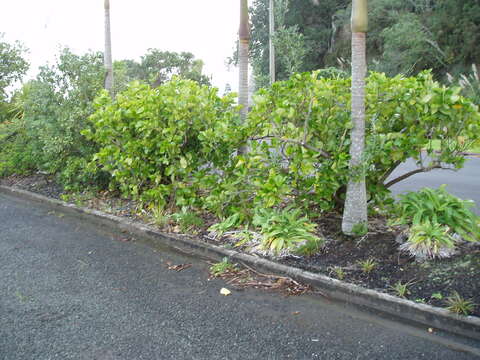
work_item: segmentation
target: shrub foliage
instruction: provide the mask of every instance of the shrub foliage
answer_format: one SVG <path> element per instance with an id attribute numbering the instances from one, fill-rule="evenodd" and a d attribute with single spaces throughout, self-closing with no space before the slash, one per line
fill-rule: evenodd
<path id="1" fill-rule="evenodd" d="M 382 204 L 387 200 L 390 186 L 417 173 L 443 167 L 460 168 L 464 161 L 463 153 L 480 135 L 480 117 L 476 105 L 459 95 L 460 88 L 445 87 L 434 81 L 428 71 L 414 77 L 401 77 L 389 78 L 382 74 L 372 73 L 367 80 L 367 107 L 366 152 L 363 166 L 352 173 L 348 172 L 350 132 L 350 80 L 341 78 L 322 78 L 316 73 L 299 74 L 284 82 L 277 82 L 270 89 L 262 90 L 255 96 L 255 104 L 244 127 L 249 149 L 248 154 L 237 156 L 234 171 L 221 182 L 212 199 L 223 204 L 223 208 L 237 208 L 239 203 L 249 202 L 256 206 L 271 207 L 279 205 L 287 200 L 305 208 L 315 208 L 325 211 L 343 207 L 345 187 L 350 177 L 365 172 L 367 180 L 367 189 L 371 203 Z M 388 179 L 397 166 L 410 158 L 416 159 L 418 169 L 394 179 Z M 440 151 L 435 151 L 432 145 L 433 141 L 440 144 Z"/>
<path id="2" fill-rule="evenodd" d="M 156 88 L 136 82 L 132 84 L 113 101 L 105 91 L 98 97 L 95 104 L 97 110 L 90 118 L 94 129 L 86 130 L 82 133 L 102 148 L 94 157 L 96 162 L 112 175 L 113 185 L 118 186 L 124 195 L 149 202 L 182 207 L 198 205 L 201 180 L 208 173 L 222 168 L 236 148 L 235 136 L 229 136 L 229 132 L 234 132 L 238 123 L 236 108 L 233 104 L 233 96 L 219 97 L 216 89 L 200 85 L 193 81 L 176 78 Z"/>

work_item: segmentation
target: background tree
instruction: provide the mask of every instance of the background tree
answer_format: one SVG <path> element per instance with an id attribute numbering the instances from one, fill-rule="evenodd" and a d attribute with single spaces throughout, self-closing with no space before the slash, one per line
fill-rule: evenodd
<path id="1" fill-rule="evenodd" d="M 310 0 L 275 1 L 275 21 L 277 29 L 277 44 L 283 46 L 279 37 L 285 39 L 295 46 L 295 40 L 299 39 L 304 46 L 305 52 L 301 62 L 299 62 L 298 71 L 302 72 L 325 67 L 324 60 L 329 51 L 332 31 L 332 19 L 337 11 L 347 7 L 348 0 L 323 0 L 320 7 Z M 250 11 L 252 27 L 251 35 L 250 50 L 252 65 L 258 87 L 268 86 L 269 80 L 269 0 L 254 0 Z M 282 59 L 281 49 L 276 49 L 276 80 L 285 80 L 291 74 L 287 70 L 289 62 Z M 279 27 L 283 28 L 284 34 L 278 34 Z M 295 49 L 289 52 L 294 53 Z"/>
<path id="2" fill-rule="evenodd" d="M 352 95 L 351 102 L 351 114 L 353 127 L 351 132 L 349 172 L 350 177 L 348 182 L 342 224 L 342 231 L 348 235 L 353 235 L 359 227 L 367 225 L 367 201 L 364 164 L 365 130 L 365 77 L 367 68 L 366 65 L 366 34 L 368 26 L 368 21 L 367 0 L 353 0 L 351 21 L 352 41 L 352 78 L 351 91 Z"/>
<path id="3" fill-rule="evenodd" d="M 29 64 L 24 58 L 25 53 L 26 51 L 22 44 L 18 42 L 11 44 L 4 41 L 3 40 L 4 35 L 0 33 L 0 100 L 4 100 L 7 94 L 6 95 L 7 88 L 23 77 L 29 68 Z"/>
<path id="4" fill-rule="evenodd" d="M 7 119 L 11 110 L 11 104 L 8 100 L 8 89 L 23 77 L 29 68 L 29 64 L 24 58 L 25 53 L 26 51 L 22 45 L 18 42 L 11 44 L 7 42 L 3 41 L 3 34 L 0 33 L 0 123 Z"/>
<path id="5" fill-rule="evenodd" d="M 470 71 L 472 64 L 478 64 L 480 60 L 480 49 L 477 45 L 480 41 L 480 3 L 475 0 L 445 0 L 441 1 L 425 0 L 410 0 L 406 1 L 388 0 L 369 0 L 369 36 L 367 40 L 368 67 L 372 70 L 384 72 L 391 76 L 401 73 L 413 75 L 424 69 L 432 69 L 437 80 L 444 80 L 447 72 L 455 76 Z M 291 1 L 285 14 L 285 27 L 297 26 L 298 32 L 303 35 L 306 53 L 299 71 L 309 71 L 332 66 L 348 68 L 351 48 L 350 16 L 351 12 L 351 0 L 325 0 L 317 5 L 311 0 Z M 268 10 L 269 0 L 254 0 L 251 10 L 252 27 L 251 40 L 251 59 L 257 83 L 261 86 L 266 86 L 269 74 L 268 37 Z M 278 81 L 288 78 L 285 66 L 277 62 L 276 76 Z"/>
<path id="6" fill-rule="evenodd" d="M 24 86 L 18 98 L 22 100 L 24 132 L 30 149 L 35 155 L 35 166 L 39 169 L 52 173 L 64 168 L 71 158 L 87 158 L 96 148 L 79 133 L 85 128 L 87 119 L 94 109 L 93 100 L 103 87 L 104 69 L 101 53 L 96 52 L 78 55 L 65 48 L 61 52 L 57 59 L 55 64 L 40 67 L 40 71 L 35 80 L 31 81 Z"/>
<path id="7" fill-rule="evenodd" d="M 118 85 L 119 90 L 123 89 L 127 83 L 136 80 L 144 82 L 154 87 L 158 86 L 169 80 L 175 75 L 185 79 L 193 80 L 203 85 L 210 85 L 210 80 L 206 75 L 202 74 L 203 68 L 203 61 L 195 58 L 193 54 L 188 52 L 176 53 L 178 52 L 161 51 L 157 49 L 149 49 L 147 53 L 141 57 L 140 62 L 129 60 L 115 61 L 115 75 L 119 84 Z"/>
<path id="8" fill-rule="evenodd" d="M 113 97 L 114 77 L 113 71 L 112 50 L 111 38 L 110 19 L 110 0 L 104 0 L 105 24 L 105 45 L 104 64 L 106 73 L 105 76 L 105 88 Z"/>
<path id="9" fill-rule="evenodd" d="M 286 78 L 302 70 L 304 61 L 307 51 L 305 41 L 305 37 L 299 30 L 298 25 L 286 26 L 286 15 L 288 12 L 290 5 L 290 0 L 277 0 L 277 4 L 275 8 L 276 27 L 277 29 L 273 37 L 273 41 L 275 46 L 277 59 L 279 64 L 283 70 Z"/>

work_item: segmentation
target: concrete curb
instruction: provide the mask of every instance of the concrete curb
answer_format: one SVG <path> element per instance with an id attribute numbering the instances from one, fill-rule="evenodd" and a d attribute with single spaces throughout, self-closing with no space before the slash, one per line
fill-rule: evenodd
<path id="1" fill-rule="evenodd" d="M 0 186 L 0 192 L 9 195 L 43 204 L 53 209 L 80 216 L 99 225 L 104 226 L 117 230 L 125 230 L 136 236 L 151 239 L 171 248 L 217 260 L 227 256 L 234 262 L 242 262 L 257 269 L 280 275 L 285 275 L 302 282 L 310 284 L 332 299 L 361 306 L 379 312 L 393 316 L 399 319 L 441 330 L 458 335 L 480 340 L 480 318 L 469 316 L 460 316 L 450 313 L 448 310 L 414 302 L 347 283 L 323 275 L 276 263 L 272 261 L 209 244 L 192 237 L 161 233 L 148 226 L 136 223 L 124 218 L 112 215 L 96 210 L 80 207 L 30 192 L 6 186 Z"/>

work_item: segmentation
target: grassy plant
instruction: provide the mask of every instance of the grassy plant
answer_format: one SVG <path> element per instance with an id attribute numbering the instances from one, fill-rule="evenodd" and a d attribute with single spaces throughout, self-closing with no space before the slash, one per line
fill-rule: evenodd
<path id="1" fill-rule="evenodd" d="M 403 283 L 401 281 L 397 281 L 394 286 L 389 287 L 394 291 L 395 295 L 396 295 L 402 298 L 406 298 L 409 294 L 410 296 L 410 292 L 408 288 L 411 284 L 411 282 Z"/>
<path id="2" fill-rule="evenodd" d="M 352 229 L 352 232 L 354 236 L 359 237 L 366 235 L 368 232 L 368 225 L 364 223 L 358 223 L 354 225 Z"/>
<path id="3" fill-rule="evenodd" d="M 449 228 L 438 224 L 425 221 L 424 223 L 412 226 L 410 230 L 410 235 L 406 242 L 400 246 L 400 249 L 408 252 L 417 259 L 421 261 L 428 259 L 443 258 L 449 257 L 453 255 L 455 251 L 455 241 L 449 233 Z"/>
<path id="4" fill-rule="evenodd" d="M 433 293 L 431 296 L 431 298 L 439 300 L 442 300 L 443 299 L 443 295 L 439 292 L 435 292 L 437 293 Z"/>
<path id="5" fill-rule="evenodd" d="M 452 312 L 461 315 L 468 315 L 473 312 L 475 306 L 476 305 L 469 300 L 463 298 L 458 292 L 454 291 L 451 296 L 449 296 L 446 300 L 447 306 L 448 304 L 447 309 Z"/>
<path id="6" fill-rule="evenodd" d="M 471 73 L 461 74 L 459 78 L 455 80 L 451 75 L 447 73 L 447 78 L 451 84 L 455 85 L 456 81 L 462 90 L 463 95 L 473 100 L 476 104 L 480 104 L 480 78 L 475 64 L 472 64 L 472 69 Z"/>
<path id="7" fill-rule="evenodd" d="M 173 214 L 172 217 L 175 222 L 179 225 L 182 232 L 188 232 L 200 227 L 204 225 L 204 220 L 193 212 L 185 210 L 181 211 L 183 212 Z"/>
<path id="8" fill-rule="evenodd" d="M 228 272 L 231 272 L 236 270 L 236 266 L 233 264 L 229 262 L 228 258 L 224 257 L 222 261 L 212 265 L 210 268 L 210 272 L 213 276 L 217 277 L 222 275 Z"/>
<path id="9" fill-rule="evenodd" d="M 309 247 L 310 251 L 314 247 L 319 247 L 324 240 L 315 235 L 316 225 L 312 223 L 305 217 L 300 216 L 300 209 L 289 209 L 280 210 L 272 209 L 257 209 L 253 219 L 253 225 L 261 228 L 262 240 L 262 247 L 272 252 L 277 255 L 283 250 L 297 250 L 305 246 Z M 315 245 L 306 245 L 310 243 Z"/>
<path id="10" fill-rule="evenodd" d="M 166 214 L 162 206 L 157 205 L 153 205 L 150 209 L 152 218 L 155 225 L 161 228 L 165 227 L 168 223 L 170 219 L 170 216 Z"/>
<path id="11" fill-rule="evenodd" d="M 330 274 L 335 274 L 336 278 L 340 280 L 342 280 L 345 278 L 346 274 L 343 268 L 339 266 L 334 266 L 330 268 Z"/>
<path id="12" fill-rule="evenodd" d="M 360 261 L 358 263 L 360 266 L 363 273 L 368 274 L 370 273 L 376 268 L 378 264 L 377 263 L 374 259 L 366 259 L 368 260 Z"/>
<path id="13" fill-rule="evenodd" d="M 293 251 L 298 255 L 307 256 L 311 256 L 316 254 L 321 250 L 323 245 L 323 241 L 320 238 L 316 237 L 318 238 L 308 240 L 302 245 L 301 245 Z"/>

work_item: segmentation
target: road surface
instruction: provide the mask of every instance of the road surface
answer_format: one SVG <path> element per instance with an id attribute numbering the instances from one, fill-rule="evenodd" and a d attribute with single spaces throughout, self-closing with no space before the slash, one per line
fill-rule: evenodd
<path id="1" fill-rule="evenodd" d="M 69 215 L 64 216 L 32 203 L 0 194 L 0 360 L 32 359 L 36 360 L 57 359 L 113 360 L 152 359 L 380 359 L 457 359 L 475 359 L 480 350 L 474 342 L 459 343 L 444 334 L 430 333 L 426 329 L 402 325 L 313 296 L 289 297 L 257 290 L 233 291 L 230 297 L 221 296 L 219 291 L 226 284 L 220 280 L 208 280 L 207 264 L 200 260 L 173 253 L 159 247 L 96 227 Z M 179 272 L 168 270 L 168 264 L 192 263 L 192 268 Z"/>

